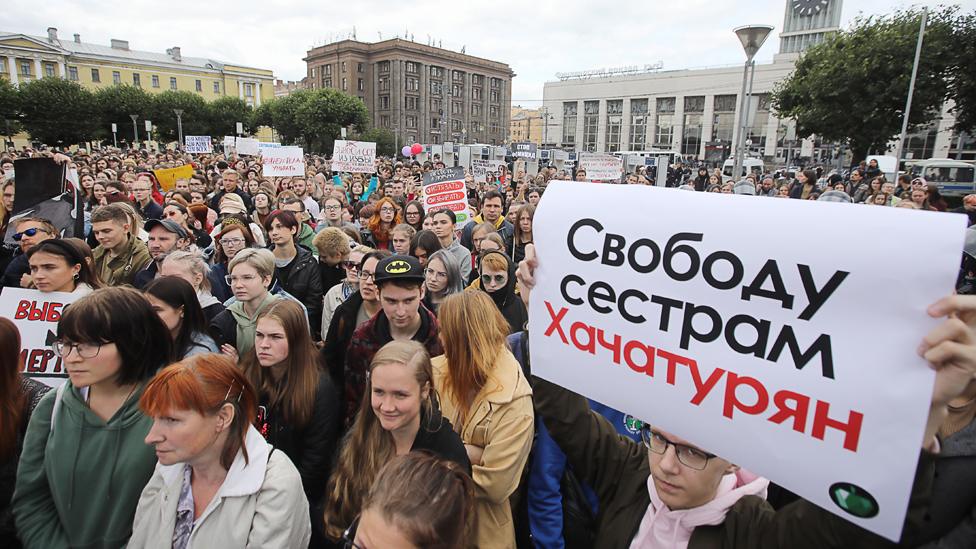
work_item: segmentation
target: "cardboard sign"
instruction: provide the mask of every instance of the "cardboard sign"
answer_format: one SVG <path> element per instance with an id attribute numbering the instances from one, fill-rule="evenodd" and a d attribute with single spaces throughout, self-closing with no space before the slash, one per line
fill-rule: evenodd
<path id="1" fill-rule="evenodd" d="M 537 143 L 519 142 L 517 143 L 512 143 L 512 154 L 513 158 L 524 159 L 530 161 L 534 161 L 538 159 Z"/>
<path id="2" fill-rule="evenodd" d="M 598 181 L 618 181 L 623 173 L 622 158 L 611 155 L 605 154 L 580 153 L 579 168 L 586 170 L 587 180 Z"/>
<path id="3" fill-rule="evenodd" d="M 67 377 L 62 365 L 62 359 L 55 355 L 51 347 L 56 338 L 58 322 L 66 306 L 80 298 L 80 294 L 56 292 L 44 293 L 37 290 L 7 287 L 0 294 L 0 316 L 5 317 L 14 322 L 20 333 L 22 342 L 20 352 L 24 374 L 53 387 L 61 385 Z"/>
<path id="4" fill-rule="evenodd" d="M 456 228 L 459 229 L 470 222 L 472 216 L 467 200 L 467 191 L 465 183 L 465 171 L 463 167 L 446 168 L 425 173 L 423 177 L 423 202 L 427 216 L 438 210 L 449 209 L 456 214 Z"/>
<path id="5" fill-rule="evenodd" d="M 225 136 L 223 140 L 223 147 L 226 154 L 236 148 L 236 137 L 232 136 Z"/>
<path id="6" fill-rule="evenodd" d="M 212 153 L 212 141 L 210 136 L 185 136 L 185 152 L 193 154 L 208 154 Z"/>
<path id="7" fill-rule="evenodd" d="M 270 147 L 262 150 L 263 175 L 267 177 L 280 176 L 305 176 L 305 166 L 303 149 L 301 147 L 287 146 L 280 147 Z"/>
<path id="8" fill-rule="evenodd" d="M 154 170 L 154 172 L 162 190 L 167 191 L 172 190 L 175 186 L 176 180 L 181 179 L 185 179 L 189 180 L 194 174 L 194 169 L 190 164 L 173 168 Z"/>
<path id="9" fill-rule="evenodd" d="M 335 140 L 334 145 L 334 151 L 332 159 L 332 172 L 365 173 L 375 173 L 376 143 L 339 140 Z"/>
<path id="10" fill-rule="evenodd" d="M 247 155 L 256 156 L 260 153 L 259 140 L 255 138 L 237 138 L 236 143 L 236 150 L 239 155 Z"/>
<path id="11" fill-rule="evenodd" d="M 493 181 L 498 179 L 502 176 L 501 169 L 505 166 L 505 162 L 500 160 L 490 160 L 474 159 L 472 162 L 472 175 L 476 183 L 482 183 L 487 181 L 489 173 L 494 174 Z"/>
<path id="12" fill-rule="evenodd" d="M 539 267 L 530 307 L 533 372 L 583 395 L 644 420 L 781 485 L 829 511 L 895 541 L 902 529 L 932 394 L 934 372 L 915 352 L 923 336 L 940 321 L 926 315 L 926 307 L 953 291 L 966 227 L 966 216 L 888 208 L 863 208 L 843 204 L 689 192 L 646 186 L 598 186 L 559 181 L 550 184 L 536 214 Z M 909 234 L 924 245 L 905 255 L 901 242 L 882 240 L 868 247 L 848 236 L 868 230 L 878 234 Z M 866 326 L 872 334 L 883 334 L 874 344 L 865 342 Z"/>

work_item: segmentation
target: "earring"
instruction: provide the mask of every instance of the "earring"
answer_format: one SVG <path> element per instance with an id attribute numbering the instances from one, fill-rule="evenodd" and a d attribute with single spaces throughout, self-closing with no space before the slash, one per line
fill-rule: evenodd
<path id="1" fill-rule="evenodd" d="M 76 272 L 73 276 L 73 278 L 76 282 L 77 281 L 80 279 L 80 275 L 77 273 Z"/>

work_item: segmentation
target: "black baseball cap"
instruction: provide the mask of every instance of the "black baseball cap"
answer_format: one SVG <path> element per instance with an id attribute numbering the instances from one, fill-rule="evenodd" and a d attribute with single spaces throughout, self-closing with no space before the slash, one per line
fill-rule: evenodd
<path id="1" fill-rule="evenodd" d="M 375 269 L 374 282 L 377 284 L 393 280 L 425 282 L 424 270 L 416 257 L 405 255 L 393 255 L 379 261 Z"/>
<path id="2" fill-rule="evenodd" d="M 169 219 L 160 220 L 158 219 L 149 219 L 144 225 L 144 230 L 149 231 L 156 226 L 160 226 L 169 232 L 175 234 L 179 238 L 188 238 L 188 233 L 181 225 Z"/>

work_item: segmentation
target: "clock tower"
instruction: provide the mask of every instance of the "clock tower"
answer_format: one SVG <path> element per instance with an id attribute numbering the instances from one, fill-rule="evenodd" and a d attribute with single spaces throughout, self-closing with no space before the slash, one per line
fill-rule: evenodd
<path id="1" fill-rule="evenodd" d="M 824 41 L 826 34 L 840 30 L 841 13 L 843 0 L 786 0 L 786 9 L 783 27 L 783 31 L 780 35 L 780 47 L 779 54 L 775 57 L 783 60 L 794 59 L 802 52 L 813 45 Z"/>

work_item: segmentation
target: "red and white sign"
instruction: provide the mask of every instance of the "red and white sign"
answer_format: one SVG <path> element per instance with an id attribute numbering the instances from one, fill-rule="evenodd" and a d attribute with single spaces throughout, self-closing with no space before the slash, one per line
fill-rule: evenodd
<path id="1" fill-rule="evenodd" d="M 284 146 L 280 147 L 270 147 L 262 150 L 262 155 L 263 175 L 267 177 L 273 177 L 278 176 L 282 177 L 299 176 L 305 176 L 305 165 L 303 148 L 294 146 Z"/>
<path id="2" fill-rule="evenodd" d="M 456 214 L 456 228 L 459 229 L 471 221 L 471 215 L 467 199 L 467 190 L 465 184 L 465 171 L 463 167 L 457 166 L 428 172 L 424 174 L 424 185 L 423 189 L 424 197 L 423 203 L 428 216 L 436 210 L 449 209 Z"/>
<path id="3" fill-rule="evenodd" d="M 59 386 L 68 378 L 60 359 L 51 349 L 57 333 L 57 325 L 66 306 L 79 299 L 81 295 L 74 293 L 51 292 L 44 293 L 37 290 L 7 287 L 0 294 L 0 315 L 13 321 L 20 333 L 22 343 L 20 351 L 24 374 L 53 387 Z"/>

